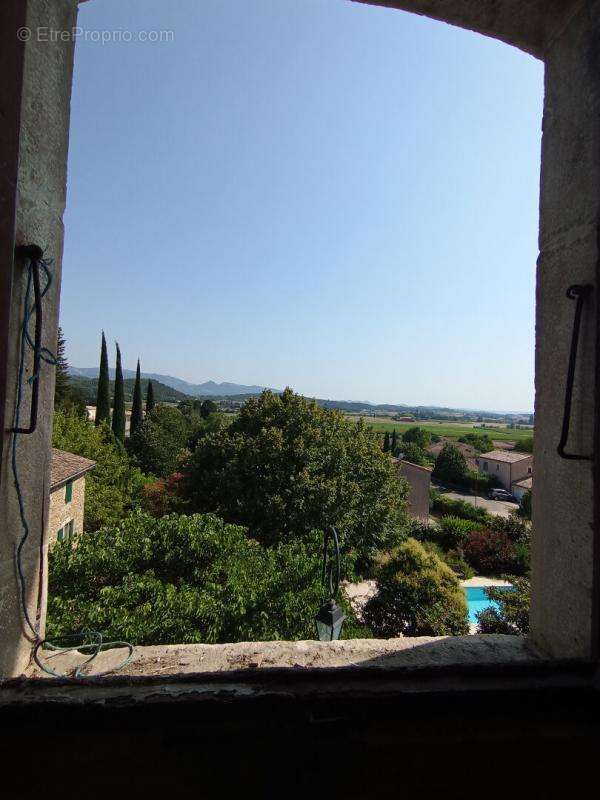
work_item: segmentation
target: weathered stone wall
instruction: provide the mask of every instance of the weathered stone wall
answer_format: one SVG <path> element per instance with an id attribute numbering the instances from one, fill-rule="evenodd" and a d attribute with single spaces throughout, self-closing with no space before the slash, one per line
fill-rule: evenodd
<path id="1" fill-rule="evenodd" d="M 0 349 L 3 353 L 0 400 L 4 419 L 0 466 L 0 516 L 2 528 L 0 539 L 0 676 L 18 673 L 24 669 L 30 658 L 31 635 L 22 615 L 21 592 L 15 568 L 15 550 L 23 534 L 10 464 L 12 435 L 5 430 L 11 426 L 14 411 L 26 270 L 22 263 L 13 263 L 14 244 L 38 243 L 53 262 L 54 283 L 45 300 L 44 311 L 43 345 L 55 351 L 63 242 L 63 213 L 65 205 L 70 96 L 74 44 L 70 41 L 40 42 L 34 32 L 38 26 L 70 30 L 76 21 L 76 0 L 3 0 L 0 16 L 0 49 L 3 61 L 0 82 L 13 82 L 22 71 L 22 90 L 3 90 L 0 96 L 0 128 L 12 131 L 12 136 L 0 138 L 0 174 L 3 213 L 12 210 L 13 223 L 4 223 L 0 270 L 3 276 L 2 297 L 4 314 L 0 328 Z M 17 461 L 30 532 L 22 553 L 27 608 L 34 625 L 40 608 L 44 607 L 45 586 L 40 584 L 40 562 L 47 546 L 43 540 L 48 508 L 51 430 L 54 377 L 52 366 L 44 365 L 41 373 L 38 427 L 33 435 L 19 437 Z M 30 389 L 26 382 L 32 373 L 32 360 L 29 352 L 26 360 L 23 420 L 28 421 Z M 28 43 L 17 41 L 16 30 L 25 26 L 34 31 Z M 38 622 L 43 630 L 43 613 Z"/>
<path id="2" fill-rule="evenodd" d="M 57 531 L 70 521 L 74 519 L 74 532 L 81 533 L 84 529 L 85 477 L 81 477 L 73 481 L 72 499 L 69 503 L 65 503 L 65 485 L 61 486 L 50 494 L 49 513 L 48 518 L 47 541 L 49 547 L 57 540 Z"/>
<path id="3" fill-rule="evenodd" d="M 534 536 L 532 558 L 533 578 L 531 630 L 535 642 L 555 656 L 587 657 L 597 651 L 598 633 L 595 617 L 598 599 L 598 586 L 593 587 L 594 564 L 599 558 L 593 530 L 599 526 L 594 514 L 594 467 L 591 461 L 563 460 L 555 451 L 560 438 L 567 367 L 574 314 L 574 302 L 565 297 L 566 289 L 574 283 L 594 285 L 594 296 L 584 307 L 579 358 L 575 381 L 569 451 L 589 455 L 595 450 L 598 459 L 597 364 L 598 311 L 598 245 L 600 206 L 600 2 L 593 0 L 577 5 L 577 11 L 548 44 L 546 54 L 545 96 L 543 126 L 540 213 L 539 256 L 537 276 L 535 435 L 534 439 L 535 485 L 533 496 Z"/>

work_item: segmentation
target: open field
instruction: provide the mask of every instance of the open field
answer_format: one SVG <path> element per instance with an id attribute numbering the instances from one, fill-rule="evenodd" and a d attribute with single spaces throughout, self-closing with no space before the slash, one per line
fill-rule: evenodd
<path id="1" fill-rule="evenodd" d="M 415 421 L 414 423 L 396 422 L 390 418 L 383 419 L 379 418 L 375 420 L 371 417 L 363 417 L 364 421 L 374 430 L 381 433 L 392 432 L 395 428 L 398 434 L 403 433 L 410 428 L 416 425 L 435 434 L 452 439 L 458 439 L 468 433 L 477 433 L 488 434 L 493 440 L 518 442 L 533 435 L 533 428 L 509 429 L 504 425 L 482 427 L 476 423 L 459 423 L 431 421 Z M 348 419 L 356 421 L 361 418 L 357 415 L 347 415 Z"/>

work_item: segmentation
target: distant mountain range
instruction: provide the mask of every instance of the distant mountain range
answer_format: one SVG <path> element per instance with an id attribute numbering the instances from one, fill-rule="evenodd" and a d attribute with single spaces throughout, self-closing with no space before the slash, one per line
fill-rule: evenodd
<path id="1" fill-rule="evenodd" d="M 161 386 L 155 388 L 155 399 L 160 402 L 178 402 L 188 396 L 207 398 L 219 398 L 225 401 L 230 401 L 237 405 L 251 396 L 259 394 L 267 388 L 255 385 L 244 385 L 227 382 L 217 383 L 211 380 L 200 384 L 194 384 L 172 376 L 155 373 L 141 373 L 145 392 L 145 382 L 150 379 Z M 492 412 L 488 410 L 463 409 L 435 406 L 410 406 L 403 404 L 374 404 L 367 401 L 344 401 L 314 398 L 322 407 L 339 409 L 347 413 L 366 414 L 377 412 L 390 414 L 419 413 L 423 416 L 431 415 L 436 417 L 447 418 L 465 416 L 481 415 L 488 419 L 501 420 L 507 418 L 527 417 L 530 412 Z M 69 372 L 75 383 L 96 380 L 99 372 L 98 367 L 85 368 L 77 367 L 69 367 Z M 124 369 L 123 373 L 127 383 L 131 383 L 132 390 L 135 370 Z M 109 372 L 112 381 L 115 371 L 112 367 Z M 156 396 L 156 388 L 159 388 L 161 397 Z M 276 393 L 282 390 L 270 389 Z"/>
<path id="2" fill-rule="evenodd" d="M 211 380 L 200 384 L 193 384 L 173 376 L 142 372 L 142 378 L 157 381 L 185 395 L 197 397 L 216 397 L 259 394 L 267 388 L 253 385 L 243 385 L 227 382 L 217 383 Z M 94 379 L 98 378 L 99 368 L 95 367 L 90 368 L 70 367 L 68 372 L 73 376 Z M 135 379 L 135 370 L 123 369 L 123 375 L 125 379 L 131 378 Z M 115 371 L 113 367 L 109 371 L 110 378 L 114 380 Z"/>

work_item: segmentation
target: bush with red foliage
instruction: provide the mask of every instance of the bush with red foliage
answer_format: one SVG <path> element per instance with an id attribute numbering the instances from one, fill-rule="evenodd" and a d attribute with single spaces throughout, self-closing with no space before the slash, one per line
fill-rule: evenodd
<path id="1" fill-rule="evenodd" d="M 504 531 L 491 529 L 473 531 L 467 535 L 463 545 L 464 557 L 477 572 L 487 575 L 509 573 L 513 572 L 516 564 L 517 556 L 515 545 Z"/>
<path id="2" fill-rule="evenodd" d="M 177 510 L 178 492 L 179 484 L 183 476 L 182 473 L 176 472 L 170 475 L 168 479 L 160 478 L 153 482 L 144 485 L 142 493 L 142 508 L 156 518 L 159 518 L 173 511 Z"/>

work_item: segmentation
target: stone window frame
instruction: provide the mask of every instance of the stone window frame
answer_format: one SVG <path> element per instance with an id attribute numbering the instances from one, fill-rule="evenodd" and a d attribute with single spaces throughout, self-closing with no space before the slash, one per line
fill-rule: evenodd
<path id="1" fill-rule="evenodd" d="M 536 499 L 543 499 L 534 515 L 532 633 L 527 644 L 531 649 L 531 675 L 538 681 L 544 659 L 572 674 L 598 662 L 600 573 L 598 562 L 600 506 L 597 490 L 600 452 L 599 396 L 600 371 L 596 354 L 600 339 L 598 291 L 586 310 L 574 396 L 573 444 L 576 450 L 594 453 L 593 461 L 562 462 L 554 451 L 564 394 L 559 365 L 566 364 L 573 308 L 563 299 L 567 282 L 597 284 L 599 270 L 598 241 L 600 228 L 598 123 L 594 113 L 600 91 L 596 58 L 599 37 L 600 0 L 581 2 L 557 0 L 550 9 L 540 0 L 535 0 L 524 9 L 516 0 L 499 0 L 491 15 L 485 5 L 462 0 L 363 1 L 421 14 L 490 36 L 522 49 L 546 62 L 540 205 L 540 250 L 536 307 L 536 393 L 535 420 Z M 24 281 L 13 259 L 14 245 L 41 240 L 54 255 L 58 277 L 62 250 L 62 214 L 64 210 L 70 86 L 73 48 L 69 42 L 56 42 L 52 53 L 36 44 L 6 39 L 7 47 L 0 49 L 0 65 L 17 68 L 15 85 L 1 87 L 0 103 L 10 110 L 0 146 L 4 156 L 1 199 L 7 218 L 0 223 L 0 258 L 9 267 L 0 271 L 0 338 L 5 347 L 0 347 L 0 418 L 3 430 L 14 399 L 15 342 Z M 50 7 L 42 0 L 6 0 L 0 11 L 1 21 L 13 26 L 50 22 L 67 29 L 75 22 L 77 0 L 60 0 Z M 42 520 L 48 504 L 43 488 L 49 476 L 51 386 L 45 386 L 41 398 L 43 412 L 37 436 L 23 444 L 25 457 L 47 467 L 31 477 L 27 489 L 41 499 Z M 16 530 L 14 501 L 7 491 L 7 434 L 1 439 L 0 508 L 6 512 L 7 528 Z M 6 632 L 6 641 L 14 644 L 14 672 L 31 651 L 21 627 L 13 629 Z M 8 574 L 3 571 L 0 587 L 8 601 L 2 610 L 12 622 L 19 616 Z M 44 115 L 56 134 L 50 154 L 35 134 Z M 46 321 L 54 331 L 57 323 L 59 277 Z M 39 544 L 25 563 L 32 576 L 39 572 Z M 458 658 L 442 668 L 465 672 L 464 659 Z M 569 500 L 560 507 L 555 501 L 560 487 Z M 417 658 L 412 668 L 427 669 Z M 408 647 L 421 648 L 425 643 L 415 641 Z M 0 665 L 0 674 L 7 674 L 6 664 Z M 45 598 L 43 580 L 38 593 Z M 295 671 L 284 670 L 291 681 Z"/>

